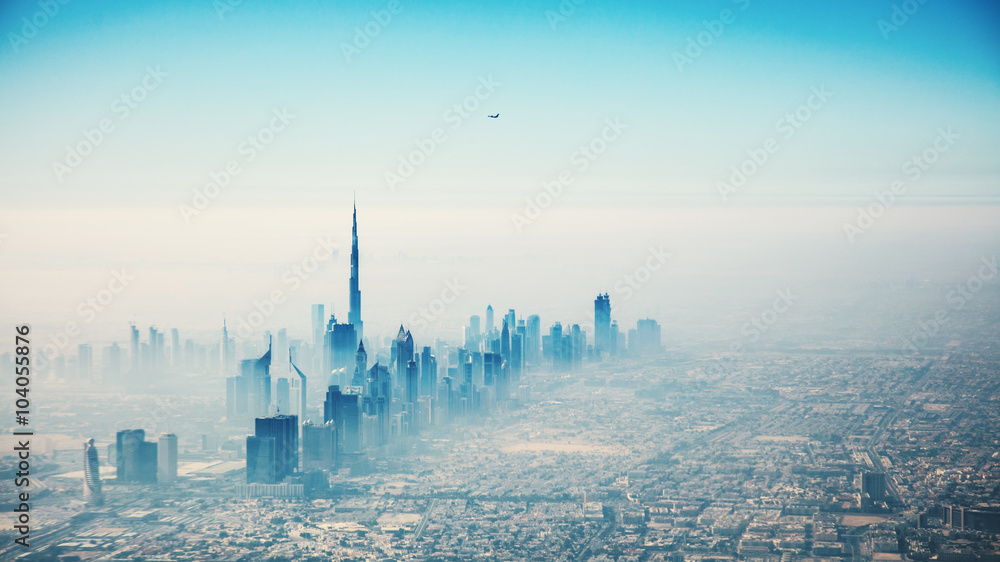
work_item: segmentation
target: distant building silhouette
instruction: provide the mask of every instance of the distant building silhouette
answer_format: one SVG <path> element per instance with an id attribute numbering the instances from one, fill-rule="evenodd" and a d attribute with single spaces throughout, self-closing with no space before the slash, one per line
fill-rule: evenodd
<path id="1" fill-rule="evenodd" d="M 409 331 L 405 331 L 401 324 L 397 335 L 392 344 L 390 360 L 394 366 L 394 372 L 396 384 L 402 386 L 406 371 L 406 364 L 413 359 L 414 349 L 412 336 Z"/>
<path id="2" fill-rule="evenodd" d="M 260 358 L 253 363 L 252 383 L 251 388 L 253 408 L 252 415 L 258 418 L 268 416 L 271 402 L 271 378 L 270 374 L 271 356 L 270 337 L 269 339 L 268 351 Z"/>
<path id="3" fill-rule="evenodd" d="M 661 341 L 661 329 L 659 324 L 653 319 L 643 319 L 637 321 L 637 326 L 634 332 L 630 331 L 628 344 L 630 354 L 635 355 L 651 355 L 663 352 L 663 347 Z"/>
<path id="4" fill-rule="evenodd" d="M 247 436 L 246 441 L 246 471 L 247 483 L 275 484 L 281 480 L 277 475 L 277 449 L 276 440 L 272 437 Z"/>
<path id="5" fill-rule="evenodd" d="M 117 431 L 116 444 L 116 474 L 118 483 L 157 483 L 157 444 L 145 441 L 145 431 L 140 429 Z"/>
<path id="6" fill-rule="evenodd" d="M 324 404 L 324 423 L 332 422 L 337 432 L 337 438 L 338 454 L 353 454 L 361 451 L 361 406 L 359 402 L 361 397 L 357 394 L 342 392 L 340 385 L 329 385 Z"/>
<path id="7" fill-rule="evenodd" d="M 582 366 L 583 359 L 587 352 L 587 343 L 586 332 L 582 330 L 578 324 L 574 324 L 571 328 L 571 339 L 570 344 L 571 348 L 570 359 L 571 370 L 575 371 L 579 370 Z"/>
<path id="8" fill-rule="evenodd" d="M 420 377 L 421 395 L 426 396 L 435 396 L 437 387 L 437 363 L 436 358 L 431 352 L 431 348 L 425 345 L 420 355 Z"/>
<path id="9" fill-rule="evenodd" d="M 294 473 L 298 467 L 298 417 L 291 415 L 280 415 L 272 417 L 255 418 L 255 435 L 247 437 L 247 483 L 280 483 L 285 477 Z"/>
<path id="10" fill-rule="evenodd" d="M 225 320 L 224 319 L 219 349 L 220 369 L 224 375 L 230 375 L 236 367 L 235 354 L 235 339 L 229 336 Z"/>
<path id="11" fill-rule="evenodd" d="M 178 439 L 176 435 L 172 434 L 165 434 L 160 436 L 158 443 L 158 481 L 161 483 L 168 483 L 173 482 L 177 479 L 178 457 Z"/>
<path id="12" fill-rule="evenodd" d="M 179 331 L 175 328 L 171 328 L 171 368 L 175 371 L 180 371 L 182 367 L 182 349 L 180 344 Z"/>
<path id="13" fill-rule="evenodd" d="M 115 342 L 102 350 L 102 375 L 104 381 L 118 381 L 121 377 L 121 352 L 122 348 Z"/>
<path id="14" fill-rule="evenodd" d="M 537 367 L 542 361 L 542 341 L 540 317 L 537 315 L 530 315 L 527 320 L 526 329 L 525 350 L 526 348 L 525 358 L 526 362 Z"/>
<path id="15" fill-rule="evenodd" d="M 307 377 L 292 361 L 290 355 L 290 365 L 299 378 L 300 382 L 300 393 L 301 393 L 299 401 L 299 420 L 304 422 L 306 420 L 307 404 Z"/>
<path id="16" fill-rule="evenodd" d="M 552 366 L 553 372 L 562 372 L 568 369 L 568 365 L 565 359 L 563 336 L 563 330 L 560 322 L 555 322 L 549 331 L 549 335 L 544 337 L 542 343 L 544 359 Z"/>
<path id="17" fill-rule="evenodd" d="M 236 420 L 245 420 L 249 415 L 249 409 L 250 395 L 254 372 L 254 360 L 243 360 L 240 364 L 239 374 L 226 378 L 227 388 L 227 419 L 231 421 Z"/>
<path id="18" fill-rule="evenodd" d="M 313 304 L 311 307 L 311 320 L 313 339 L 312 344 L 314 349 L 320 349 L 323 345 L 325 330 L 325 306 L 322 304 Z"/>
<path id="19" fill-rule="evenodd" d="M 342 369 L 345 374 L 344 378 L 338 382 L 346 387 L 351 381 L 353 372 L 355 368 L 358 345 L 358 338 L 354 325 L 338 323 L 332 318 L 328 341 L 330 346 L 329 354 L 331 358 L 330 367 L 331 372 Z"/>
<path id="20" fill-rule="evenodd" d="M 606 293 L 602 295 L 598 295 L 594 303 L 595 307 L 595 318 L 594 351 L 595 359 L 599 360 L 607 354 L 614 354 L 615 350 L 611 345 L 611 308 L 609 296 Z"/>
<path id="21" fill-rule="evenodd" d="M 363 400 L 363 413 L 376 419 L 376 429 L 372 441 L 379 445 L 388 444 L 391 433 L 391 415 L 390 408 L 392 404 L 392 397 L 393 391 L 392 376 L 388 369 L 377 362 L 369 371 L 368 376 L 366 390 Z M 346 441 L 344 447 L 347 451 Z"/>
<path id="22" fill-rule="evenodd" d="M 92 379 L 93 373 L 93 350 L 91 345 L 87 344 L 80 344 L 78 347 L 78 354 L 77 359 L 78 375 L 81 380 L 88 380 Z"/>
<path id="23" fill-rule="evenodd" d="M 84 499 L 87 505 L 94 506 L 98 506 L 103 504 L 103 495 L 100 474 L 98 450 L 95 445 L 95 441 L 91 438 L 84 443 L 83 450 L 83 471 Z"/>
<path id="24" fill-rule="evenodd" d="M 275 399 L 276 413 L 281 414 L 287 414 L 291 413 L 290 406 L 290 386 L 288 378 L 279 378 L 276 383 L 275 388 Z"/>
<path id="25" fill-rule="evenodd" d="M 357 351 L 355 357 L 355 367 L 353 375 L 351 379 L 351 386 L 363 386 L 367 373 L 367 354 L 363 344 L 363 342 L 359 342 Z"/>
<path id="26" fill-rule="evenodd" d="M 322 425 L 315 425 L 308 422 L 302 425 L 302 438 L 303 470 L 330 470 L 337 466 L 337 457 L 338 441 L 336 428 L 334 422 L 330 421 Z"/>
<path id="27" fill-rule="evenodd" d="M 140 354 L 139 331 L 133 322 L 130 326 L 130 374 L 133 383 L 140 377 Z"/>
<path id="28" fill-rule="evenodd" d="M 357 339 L 352 345 L 352 352 L 358 341 L 363 340 L 363 323 L 361 317 L 361 293 L 359 285 L 359 258 L 357 224 L 357 212 L 355 204 L 353 214 L 352 242 L 350 287 L 348 323 L 353 325 Z"/>

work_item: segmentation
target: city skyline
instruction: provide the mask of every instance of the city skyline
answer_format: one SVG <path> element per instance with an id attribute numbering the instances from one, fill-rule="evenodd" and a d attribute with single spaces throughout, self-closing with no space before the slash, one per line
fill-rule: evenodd
<path id="1" fill-rule="evenodd" d="M 1 560 L 465 561 L 710 562 L 1000 562 L 1000 157 L 1000 4 L 993 0 L 687 1 L 547 0 L 543 2 L 188 0 L 164 2 L 13 0 L 0 4 L 0 318 L 10 319 L 0 345 L 0 552 Z"/>

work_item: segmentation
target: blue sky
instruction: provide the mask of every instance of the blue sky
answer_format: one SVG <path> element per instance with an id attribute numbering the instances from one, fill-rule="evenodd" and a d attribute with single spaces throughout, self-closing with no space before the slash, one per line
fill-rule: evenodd
<path id="1" fill-rule="evenodd" d="M 548 322 L 573 309 L 586 317 L 594 293 L 628 275 L 653 246 L 677 253 L 677 262 L 619 312 L 624 323 L 689 302 L 696 317 L 721 294 L 748 293 L 747 276 L 777 274 L 776 287 L 788 283 L 785 272 L 869 275 L 872 263 L 903 279 L 940 261 L 956 272 L 992 250 L 1000 185 L 1000 10 L 994 2 L 951 1 L 701 2 L 584 2 L 552 25 L 561 2 L 399 3 L 397 12 L 348 61 L 343 50 L 390 2 L 243 2 L 220 17 L 215 2 L 71 2 L 49 18 L 38 1 L 2 2 L 0 13 L 0 289 L 21 297 L 0 303 L 3 317 L 28 317 L 54 331 L 76 317 L 75 308 L 106 285 L 109 271 L 127 268 L 138 279 L 80 338 L 121 338 L 128 321 L 216 331 L 223 315 L 245 315 L 321 237 L 349 240 L 351 198 L 358 197 L 366 328 L 390 332 L 441 290 L 443 280 L 458 277 L 471 286 L 438 330 L 449 335 L 487 303 L 542 313 Z M 348 265 L 344 251 L 285 305 L 271 329 L 306 321 L 311 302 L 346 304 Z M 843 227 L 857 221 L 857 209 L 901 179 L 906 186 L 894 209 L 852 244 Z M 180 211 L 231 165 L 236 170 L 204 211 L 187 223 Z M 521 231 L 511 222 L 562 178 L 566 181 L 551 208 Z M 68 164 L 67 147 L 85 147 L 102 123 L 114 127 L 60 180 L 53 166 Z M 387 178 L 428 139 L 438 139 L 405 180 L 390 187 Z M 930 149 L 936 161 L 915 180 L 903 164 Z M 908 20 L 884 37 L 878 21 L 891 19 L 895 6 L 907 6 Z M 756 169 L 723 201 L 719 188 L 744 166 Z M 263 135 L 270 143 L 248 157 L 247 137 Z M 562 290 L 539 291 L 525 271 Z M 603 149 L 596 158 L 580 160 L 584 144 Z M 808 118 L 789 130 L 787 116 L 805 111 Z M 457 120 L 454 105 L 475 104 L 467 116 Z M 121 96 L 143 95 L 125 114 Z M 747 160 L 770 146 L 764 165 Z M 34 34 L 22 18 L 44 22 Z M 701 39 L 701 51 L 688 54 L 689 42 Z"/>
<path id="2" fill-rule="evenodd" d="M 549 16 L 560 9 L 559 2 L 399 3 L 400 10 L 349 63 L 341 50 L 388 2 L 287 3 L 246 0 L 220 17 L 212 1 L 68 3 L 15 52 L 10 39 L 40 8 L 35 2 L 11 2 L 0 9 L 0 29 L 7 37 L 0 52 L 0 160 L 5 171 L 0 188 L 12 203 L 50 204 L 53 196 L 70 204 L 178 204 L 235 156 L 242 139 L 266 125 L 273 109 L 286 108 L 296 119 L 255 162 L 248 163 L 222 200 L 232 204 L 339 202 L 355 188 L 373 200 L 433 204 L 460 199 L 467 204 L 495 205 L 522 199 L 568 166 L 572 152 L 601 132 L 605 118 L 619 118 L 629 129 L 574 185 L 573 203 L 650 203 L 673 197 L 716 197 L 716 184 L 775 131 L 775 122 L 807 101 L 810 89 L 822 85 L 835 94 L 741 190 L 744 201 L 765 197 L 865 197 L 899 175 L 902 161 L 928 147 L 940 127 L 952 127 L 961 140 L 912 191 L 911 196 L 996 196 L 1000 171 L 1000 46 L 996 3 L 927 1 L 886 39 L 878 27 L 902 2 L 750 2 L 622 3 L 587 1 L 553 26 Z M 105 117 L 116 129 L 60 183 L 51 165 Z M 448 137 L 395 193 L 388 189 L 385 174 L 438 127 Z M 140 83 L 149 65 L 169 75 L 125 120 L 110 110 L 114 100 Z M 499 86 L 457 130 L 443 119 L 444 112 L 473 93 L 481 77 L 491 77 Z M 733 20 L 681 72 L 673 58 L 727 9 Z"/>

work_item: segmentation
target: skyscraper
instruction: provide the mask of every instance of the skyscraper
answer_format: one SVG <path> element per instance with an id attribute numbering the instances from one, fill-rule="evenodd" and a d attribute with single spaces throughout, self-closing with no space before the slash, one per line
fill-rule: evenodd
<path id="1" fill-rule="evenodd" d="M 177 476 L 178 454 L 178 440 L 176 434 L 164 434 L 159 437 L 157 458 L 158 460 L 158 468 L 157 475 L 160 483 L 169 483 L 175 481 Z"/>
<path id="2" fill-rule="evenodd" d="M 257 483 L 272 484 L 281 482 L 277 476 L 277 454 L 276 440 L 272 437 L 262 437 L 254 435 L 246 437 L 246 475 L 248 483 Z"/>
<path id="3" fill-rule="evenodd" d="M 254 417 L 263 417 L 267 416 L 271 401 L 271 379 L 270 375 L 271 353 L 270 341 L 268 351 L 261 358 L 254 362 L 253 367 L 253 375 L 252 386 L 254 398 L 253 413 Z"/>
<path id="4" fill-rule="evenodd" d="M 231 374 L 232 370 L 236 367 L 235 358 L 235 339 L 229 337 L 225 319 L 224 320 L 219 350 L 220 366 L 221 372 L 226 375 Z"/>
<path id="5" fill-rule="evenodd" d="M 273 417 L 255 418 L 255 435 L 247 438 L 247 472 L 248 482 L 279 483 L 287 476 L 295 472 L 298 467 L 298 416 L 279 415 Z M 263 475 L 259 472 L 253 476 L 259 480 L 251 479 L 251 461 L 256 463 L 255 470 L 265 469 Z M 257 447 L 256 457 L 251 456 L 251 446 Z M 273 469 L 261 465 L 268 462 L 273 462 Z M 250 443 L 253 438 L 257 439 L 257 443 Z"/>
<path id="6" fill-rule="evenodd" d="M 157 443 L 145 442 L 145 431 L 140 429 L 117 431 L 116 442 L 116 457 L 117 479 L 119 483 L 141 482 L 146 483 L 155 483 L 157 479 Z"/>
<path id="7" fill-rule="evenodd" d="M 278 329 L 277 338 L 277 345 L 275 351 L 276 356 L 273 357 L 272 362 L 273 364 L 278 366 L 280 374 L 287 368 L 286 363 L 288 359 L 287 355 L 289 351 L 287 332 L 285 328 Z"/>
<path id="8" fill-rule="evenodd" d="M 121 348 L 116 342 L 109 346 L 104 348 L 102 352 L 102 372 L 104 381 L 116 381 L 120 379 L 121 371 Z"/>
<path id="9" fill-rule="evenodd" d="M 363 386 L 367 371 L 367 354 L 364 347 L 363 342 L 359 342 L 356 354 L 356 359 L 355 370 L 351 382 L 351 386 Z"/>
<path id="10" fill-rule="evenodd" d="M 333 422 L 337 432 L 338 453 L 352 454 L 360 451 L 361 415 L 359 401 L 359 395 L 355 394 L 342 393 L 339 385 L 333 385 L 328 388 L 324 405 L 324 423 Z"/>
<path id="11" fill-rule="evenodd" d="M 493 330 L 494 328 L 494 312 L 492 306 L 488 305 L 486 313 L 485 327 L 485 331 L 488 336 Z"/>
<path id="12" fill-rule="evenodd" d="M 504 359 L 509 361 L 510 357 L 510 332 L 508 324 L 508 319 L 505 317 L 503 321 L 501 333 L 501 355 Z"/>
<path id="13" fill-rule="evenodd" d="M 181 370 L 181 347 L 180 343 L 179 332 L 177 328 L 173 328 L 171 331 L 171 347 L 172 363 L 171 367 L 176 371 Z"/>
<path id="14" fill-rule="evenodd" d="M 546 359 L 552 362 L 554 372 L 562 372 L 566 366 L 563 363 L 563 332 L 561 322 L 556 322 L 550 329 L 550 333 L 548 338 L 549 348 L 545 351 Z"/>
<path id="15" fill-rule="evenodd" d="M 538 366 L 541 362 L 542 354 L 541 352 L 542 346 L 541 325 L 539 315 L 530 315 L 527 320 L 525 346 L 526 350 L 525 355 L 526 362 Z"/>
<path id="16" fill-rule="evenodd" d="M 582 331 L 578 323 L 571 326 L 571 340 L 572 352 L 570 357 L 572 370 L 576 370 L 581 367 L 583 358 L 586 353 L 587 343 L 586 333 Z"/>
<path id="17" fill-rule="evenodd" d="M 276 384 L 275 392 L 276 410 L 277 414 L 290 414 L 290 386 L 288 378 L 278 378 Z"/>
<path id="18" fill-rule="evenodd" d="M 419 368 L 417 362 L 411 359 L 407 364 L 405 373 L 404 392 L 405 402 L 416 404 L 419 396 Z"/>
<path id="19" fill-rule="evenodd" d="M 306 419 L 307 403 L 307 376 L 290 360 L 290 364 L 295 373 L 297 374 L 300 380 L 300 385 L 301 393 L 299 407 L 299 419 L 304 422 Z"/>
<path id="20" fill-rule="evenodd" d="M 500 372 L 502 361 L 500 355 L 493 353 L 483 353 L 483 368 L 484 386 L 495 386 L 500 378 Z"/>
<path id="21" fill-rule="evenodd" d="M 149 365 L 150 369 L 148 374 L 155 374 L 159 372 L 159 363 L 160 359 L 158 351 L 159 351 L 159 334 L 156 328 L 151 326 L 149 329 L 149 342 L 148 346 L 149 354 Z"/>
<path id="22" fill-rule="evenodd" d="M 131 366 L 130 373 L 134 381 L 139 376 L 140 366 L 140 355 L 139 332 L 134 323 L 130 325 L 130 362 Z"/>
<path id="23" fill-rule="evenodd" d="M 308 470 L 330 470 L 337 464 L 337 429 L 332 421 L 321 425 L 315 425 L 307 422 L 302 425 L 302 437 L 303 469 Z"/>
<path id="24" fill-rule="evenodd" d="M 511 352 L 509 360 L 510 361 L 511 377 L 513 381 L 519 381 L 523 373 L 524 360 L 523 357 L 523 337 L 520 333 L 511 334 Z"/>
<path id="25" fill-rule="evenodd" d="M 86 504 L 95 506 L 103 504 L 103 496 L 100 477 L 98 451 L 94 444 L 94 439 L 90 438 L 84 444 L 83 466 L 84 480 L 84 497 Z"/>
<path id="26" fill-rule="evenodd" d="M 91 345 L 87 344 L 80 344 L 78 347 L 78 356 L 77 361 L 79 378 L 83 380 L 89 380 L 92 378 L 93 370 L 93 354 Z"/>
<path id="27" fill-rule="evenodd" d="M 313 304 L 311 307 L 311 313 L 313 340 L 312 344 L 314 349 L 318 349 L 323 346 L 325 329 L 325 308 L 323 304 Z"/>
<path id="28" fill-rule="evenodd" d="M 611 309 L 609 295 L 606 293 L 602 295 L 598 295 L 594 302 L 595 308 L 595 322 L 594 349 L 595 359 L 600 360 L 604 354 L 613 354 L 614 352 L 610 345 Z"/>
<path id="29" fill-rule="evenodd" d="M 238 375 L 227 378 L 227 418 L 229 421 L 238 420 L 243 420 L 250 411 L 251 406 L 250 397 L 254 390 L 253 383 L 253 373 L 254 361 L 249 359 L 241 361 Z"/>
<path id="30" fill-rule="evenodd" d="M 430 346 L 424 346 L 421 355 L 421 367 L 420 371 L 421 381 L 421 394 L 427 396 L 435 396 L 437 384 L 437 365 L 435 356 L 431 352 Z"/>
<path id="31" fill-rule="evenodd" d="M 331 364 L 330 368 L 332 372 L 343 368 L 344 375 L 339 382 L 346 387 L 351 381 L 353 372 L 357 359 L 358 337 L 356 330 L 356 326 L 350 323 L 346 324 L 335 323 L 329 335 Z"/>
<path id="32" fill-rule="evenodd" d="M 411 360 L 407 364 L 405 375 L 403 396 L 404 400 L 403 409 L 403 423 L 404 427 L 403 432 L 408 435 L 416 435 L 419 424 L 419 367 L 417 361 Z"/>
<path id="33" fill-rule="evenodd" d="M 354 206 L 353 221 L 352 242 L 351 265 L 350 292 L 348 323 L 353 325 L 359 342 L 363 337 L 363 324 L 361 318 L 361 292 L 359 286 L 359 260 L 356 205 Z"/>
<path id="34" fill-rule="evenodd" d="M 875 505 L 885 500 L 887 486 L 885 473 L 879 472 L 863 472 L 861 479 L 861 497 L 863 506 Z"/>
<path id="35" fill-rule="evenodd" d="M 394 364 L 396 380 L 396 384 L 402 385 L 406 370 L 406 366 L 409 361 L 413 359 L 414 347 L 412 336 L 409 331 L 405 331 L 401 324 L 391 351 L 391 358 Z"/>
<path id="36" fill-rule="evenodd" d="M 368 372 L 367 389 L 364 399 L 364 414 L 378 418 L 378 438 L 374 441 L 381 446 L 389 441 L 390 411 L 392 400 L 392 377 L 388 369 L 377 362 Z"/>
<path id="37" fill-rule="evenodd" d="M 661 327 L 654 319 L 642 319 L 637 321 L 635 343 L 630 337 L 629 344 L 629 349 L 630 353 L 641 355 L 646 354 L 655 354 L 663 351 L 663 347 L 661 341 Z"/>

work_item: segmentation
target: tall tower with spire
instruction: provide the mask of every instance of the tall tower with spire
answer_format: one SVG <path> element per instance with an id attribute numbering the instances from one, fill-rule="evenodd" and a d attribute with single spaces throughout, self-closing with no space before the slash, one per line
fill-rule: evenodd
<path id="1" fill-rule="evenodd" d="M 361 318 L 361 293 L 359 287 L 359 260 L 358 243 L 356 202 L 355 202 L 353 217 L 350 289 L 348 323 L 353 324 L 356 332 L 358 341 L 361 341 L 363 336 L 363 326 Z"/>

